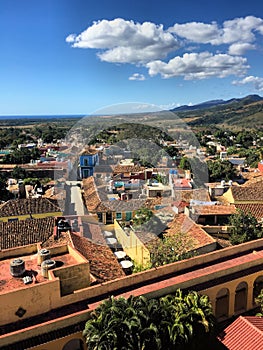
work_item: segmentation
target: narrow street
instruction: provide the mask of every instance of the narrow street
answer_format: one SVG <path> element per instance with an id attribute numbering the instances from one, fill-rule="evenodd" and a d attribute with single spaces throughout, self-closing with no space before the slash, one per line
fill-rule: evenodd
<path id="1" fill-rule="evenodd" d="M 86 214 L 87 214 L 87 212 L 82 200 L 81 191 L 80 186 L 79 188 L 80 181 L 67 181 L 66 184 L 66 201 L 65 206 L 64 215 L 77 215 L 82 216 Z"/>

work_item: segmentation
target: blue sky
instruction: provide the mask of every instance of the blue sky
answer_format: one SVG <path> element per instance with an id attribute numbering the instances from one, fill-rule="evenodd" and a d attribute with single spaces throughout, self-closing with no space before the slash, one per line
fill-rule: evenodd
<path id="1" fill-rule="evenodd" d="M 194 104 L 213 99 L 226 99 L 254 94 L 263 95 L 263 4 L 261 0 L 252 0 L 247 2 L 226 0 L 204 1 L 173 1 L 164 0 L 160 1 L 78 0 L 0 0 L 0 22 L 1 42 L 0 65 L 0 115 L 26 115 L 91 114 L 109 105 L 137 102 L 138 106 L 153 105 L 166 109 L 185 104 Z"/>

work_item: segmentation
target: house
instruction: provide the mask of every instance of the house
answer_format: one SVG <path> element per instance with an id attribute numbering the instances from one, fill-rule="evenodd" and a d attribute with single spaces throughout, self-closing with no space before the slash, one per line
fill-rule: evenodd
<path id="1" fill-rule="evenodd" d="M 57 204 L 46 198 L 40 198 L 31 198 L 10 200 L 0 205 L 0 221 L 5 222 L 25 220 L 35 218 L 55 217 L 62 215 L 62 211 L 57 205 Z"/>
<path id="2" fill-rule="evenodd" d="M 48 217 L 44 218 L 39 218 L 27 220 L 19 221 L 4 222 L 0 222 L 0 233 L 1 231 L 0 240 L 0 248 L 3 250 L 33 244 L 40 242 L 45 242 L 49 237 L 53 235 L 55 223 L 55 217 Z"/>
<path id="3" fill-rule="evenodd" d="M 157 197 L 170 197 L 171 195 L 171 188 L 169 185 L 165 185 L 161 183 L 156 181 L 157 182 L 150 182 L 150 184 L 145 184 L 144 187 L 144 191 L 145 191 L 148 198 Z"/>
<path id="4" fill-rule="evenodd" d="M 189 208 L 189 214 L 190 218 L 196 222 L 196 223 L 204 225 L 213 225 L 211 226 L 220 225 L 226 225 L 230 216 L 236 213 L 236 207 L 233 205 L 218 205 L 214 203 L 212 201 L 210 205 L 194 205 L 190 207 Z"/>
<path id="5" fill-rule="evenodd" d="M 262 179 L 259 181 L 257 181 L 251 184 L 240 186 L 232 186 L 225 192 L 223 196 L 230 204 L 234 204 L 236 208 L 241 210 L 248 215 L 249 213 L 256 217 L 260 221 L 263 217 L 263 198 L 262 194 L 263 188 L 263 183 Z"/>
<path id="6" fill-rule="evenodd" d="M 115 220 L 115 230 L 117 239 L 122 245 L 125 252 L 137 263 L 146 266 L 150 263 L 152 246 L 153 243 L 159 240 L 158 234 L 162 234 L 167 236 L 171 236 L 178 233 L 183 233 L 191 238 L 192 245 L 189 251 L 194 251 L 202 254 L 216 250 L 216 240 L 206 233 L 203 229 L 187 216 L 183 214 L 179 214 L 171 217 L 169 221 L 165 222 L 161 222 L 161 216 L 155 215 L 155 222 L 159 221 L 157 229 L 155 228 L 155 233 L 147 231 L 147 225 L 137 229 L 130 227 L 123 227 Z"/>
<path id="7" fill-rule="evenodd" d="M 217 244 L 215 239 L 208 234 L 202 229 L 200 225 L 196 224 L 191 218 L 184 214 L 179 214 L 174 216 L 174 219 L 169 223 L 167 229 L 162 233 L 166 235 L 171 236 L 179 232 L 183 233 L 191 238 L 192 243 L 191 252 L 192 250 L 200 254 L 204 254 L 216 250 Z"/>
<path id="8" fill-rule="evenodd" d="M 93 175 L 94 173 L 94 168 L 99 161 L 99 152 L 97 149 L 89 147 L 90 148 L 87 148 L 80 154 L 79 159 L 79 175 L 81 179 L 83 179 Z"/>
<path id="9" fill-rule="evenodd" d="M 262 350 L 263 346 L 263 318 L 258 316 L 240 316 L 222 331 L 217 338 L 225 347 L 226 349 L 233 350 L 249 349 L 254 350 Z"/>
<path id="10" fill-rule="evenodd" d="M 84 201 L 89 213 L 98 215 L 98 221 L 107 224 L 113 224 L 115 219 L 124 221 L 129 222 L 134 217 L 136 210 L 140 208 L 145 204 L 145 200 L 141 199 L 122 200 L 118 200 L 113 198 L 113 200 L 109 200 L 105 191 L 103 190 L 97 189 L 94 178 L 90 177 L 86 179 L 83 179 L 82 184 Z"/>

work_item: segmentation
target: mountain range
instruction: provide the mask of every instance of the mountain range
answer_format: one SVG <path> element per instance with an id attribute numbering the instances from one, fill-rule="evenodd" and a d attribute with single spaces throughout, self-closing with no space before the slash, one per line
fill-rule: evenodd
<path id="1" fill-rule="evenodd" d="M 263 97 L 256 95 L 249 95 L 242 98 L 234 98 L 227 100 L 214 100 L 205 102 L 191 106 L 181 106 L 173 109 L 170 111 L 174 113 L 179 117 L 183 119 L 191 126 L 206 126 L 217 125 L 222 127 L 251 128 L 263 128 Z"/>
<path id="2" fill-rule="evenodd" d="M 176 112 L 177 111 L 191 111 L 196 110 L 205 109 L 218 106 L 221 105 L 229 105 L 233 103 L 243 103 L 244 105 L 263 100 L 263 97 L 253 94 L 255 95 L 249 95 L 245 97 L 241 98 L 234 98 L 227 100 L 221 100 L 223 99 L 216 100 L 212 100 L 200 103 L 201 104 L 191 105 L 183 105 L 179 107 L 177 107 L 171 110 L 172 111 Z"/>

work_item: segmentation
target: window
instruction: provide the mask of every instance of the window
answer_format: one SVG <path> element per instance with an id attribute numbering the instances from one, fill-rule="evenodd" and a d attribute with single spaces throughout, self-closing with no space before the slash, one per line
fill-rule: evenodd
<path id="1" fill-rule="evenodd" d="M 122 220 L 122 213 L 116 213 L 116 220 Z"/>
<path id="2" fill-rule="evenodd" d="M 132 212 L 126 212 L 126 219 L 125 217 L 126 221 L 130 221 L 132 218 Z"/>

